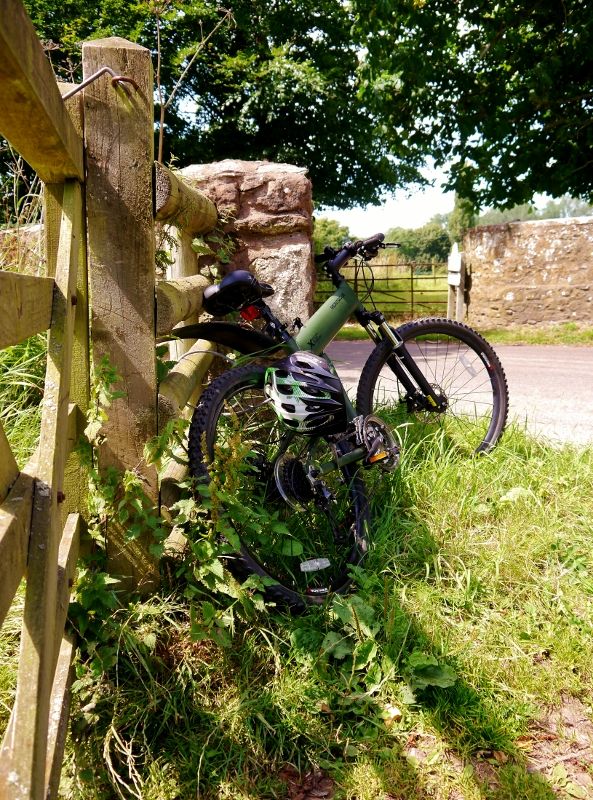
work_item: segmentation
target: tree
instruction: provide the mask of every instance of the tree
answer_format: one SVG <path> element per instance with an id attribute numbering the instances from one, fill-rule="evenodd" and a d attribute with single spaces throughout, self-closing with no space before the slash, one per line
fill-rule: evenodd
<path id="1" fill-rule="evenodd" d="M 416 229 L 400 228 L 391 228 L 386 235 L 386 241 L 396 242 L 400 244 L 399 253 L 406 259 L 420 261 L 437 261 L 442 262 L 446 261 L 450 251 L 452 242 L 448 233 L 440 224 L 432 222 Z"/>
<path id="2" fill-rule="evenodd" d="M 421 158 L 400 156 L 393 148 L 389 133 L 360 97 L 359 61 L 364 38 L 353 33 L 354 18 L 348 6 L 339 0 L 273 0 L 228 0 L 229 22 L 214 31 L 223 14 L 214 0 L 102 0 L 90 5 L 84 0 L 24 0 L 39 35 L 51 44 L 50 56 L 58 72 L 72 72 L 73 65 L 80 60 L 79 41 L 116 34 L 151 48 L 157 60 L 157 21 L 160 43 L 160 77 L 164 97 L 168 97 L 189 61 L 196 56 L 167 111 L 164 159 L 175 156 L 181 164 L 215 161 L 227 158 L 266 159 L 308 167 L 317 203 L 341 207 L 362 203 L 378 202 L 384 192 L 420 178 Z"/>
<path id="3" fill-rule="evenodd" d="M 340 248 L 343 244 L 351 239 L 351 235 L 347 226 L 343 226 L 335 220 L 324 217 L 319 217 L 314 219 L 313 238 L 314 253 L 321 253 L 326 245 L 337 249 Z"/>
<path id="4" fill-rule="evenodd" d="M 593 207 L 589 203 L 577 200 L 567 195 L 557 199 L 549 200 L 544 207 L 536 213 L 537 218 L 541 219 L 564 218 L 583 216 L 589 216 L 593 214 Z"/>
<path id="5" fill-rule="evenodd" d="M 364 69 L 364 98 L 389 129 L 392 149 L 419 155 L 431 152 L 438 166 L 451 164 L 447 186 L 473 202 L 475 206 L 508 206 L 529 201 L 536 192 L 593 199 L 593 5 L 582 0 L 541 0 L 535 3 L 524 0 L 457 0 L 418 0 L 353 0 L 359 26 L 368 31 Z"/>
<path id="6" fill-rule="evenodd" d="M 452 242 L 462 243 L 465 232 L 476 224 L 476 216 L 473 205 L 470 201 L 457 195 L 456 193 L 454 207 L 447 220 L 447 229 Z"/>
<path id="7" fill-rule="evenodd" d="M 482 225 L 489 225 L 510 222 L 574 217 L 579 216 L 589 216 L 593 214 L 593 207 L 585 202 L 576 200 L 567 196 L 561 198 L 549 200 L 543 208 L 539 209 L 532 203 L 527 203 L 504 210 L 491 209 L 486 211 L 479 216 L 477 224 Z"/>

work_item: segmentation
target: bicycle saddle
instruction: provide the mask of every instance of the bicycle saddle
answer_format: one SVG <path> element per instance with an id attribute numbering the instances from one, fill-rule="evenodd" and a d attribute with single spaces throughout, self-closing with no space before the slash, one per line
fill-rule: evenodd
<path id="1" fill-rule="evenodd" d="M 271 285 L 259 281 L 256 277 L 246 270 L 236 270 L 225 276 L 220 283 L 209 286 L 203 291 L 203 307 L 208 313 L 218 316 L 224 315 L 234 311 L 239 311 L 261 299 L 272 295 L 275 291 Z"/>

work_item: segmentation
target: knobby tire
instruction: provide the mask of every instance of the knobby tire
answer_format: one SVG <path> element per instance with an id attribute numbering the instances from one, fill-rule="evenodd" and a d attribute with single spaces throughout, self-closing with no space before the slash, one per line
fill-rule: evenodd
<path id="1" fill-rule="evenodd" d="M 451 442 L 457 446 L 477 452 L 485 452 L 493 448 L 500 438 L 505 428 L 508 410 L 508 386 L 500 360 L 492 348 L 482 336 L 465 324 L 446 319 L 426 318 L 407 323 L 396 329 L 408 350 L 430 384 L 447 397 L 447 409 L 443 412 L 412 409 L 405 389 L 398 380 L 388 362 L 393 356 L 392 344 L 385 340 L 375 347 L 363 368 L 357 391 L 357 411 L 363 414 L 377 413 L 386 418 L 393 427 L 403 426 L 402 431 L 419 423 L 431 423 L 439 425 Z"/>
<path id="2" fill-rule="evenodd" d="M 240 580 L 254 574 L 263 580 L 267 599 L 287 607 L 293 612 L 302 612 L 308 605 L 324 603 L 330 594 L 346 592 L 351 582 L 350 566 L 359 563 L 367 550 L 368 512 L 364 486 L 354 465 L 330 473 L 322 479 L 323 487 L 312 493 L 305 466 L 314 456 L 322 463 L 330 460 L 330 449 L 325 439 L 289 434 L 279 422 L 263 391 L 265 367 L 245 366 L 225 372 L 205 390 L 193 415 L 189 435 L 189 461 L 191 474 L 197 481 L 210 483 L 211 491 L 222 490 L 221 498 L 241 547 L 224 558 L 229 571 Z"/>

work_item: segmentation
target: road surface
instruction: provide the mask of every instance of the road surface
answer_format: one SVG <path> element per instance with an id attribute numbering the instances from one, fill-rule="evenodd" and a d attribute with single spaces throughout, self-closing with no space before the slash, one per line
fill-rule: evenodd
<path id="1" fill-rule="evenodd" d="M 495 349 L 504 367 L 509 387 L 509 418 L 527 427 L 530 432 L 554 442 L 569 442 L 581 445 L 593 444 L 593 347 L 581 347 L 557 345 L 536 346 L 524 345 L 496 345 Z M 351 386 L 356 383 L 373 343 L 369 341 L 336 341 L 329 346 L 328 351 L 346 385 Z"/>

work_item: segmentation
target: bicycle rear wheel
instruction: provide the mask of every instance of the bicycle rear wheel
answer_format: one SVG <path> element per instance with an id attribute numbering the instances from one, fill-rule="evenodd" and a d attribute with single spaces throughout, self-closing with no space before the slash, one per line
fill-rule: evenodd
<path id="1" fill-rule="evenodd" d="M 466 325 L 451 320 L 427 318 L 405 324 L 396 330 L 405 343 L 407 349 L 428 382 L 438 393 L 446 398 L 445 411 L 417 410 L 417 405 L 398 379 L 389 363 L 394 357 L 391 343 L 384 341 L 373 350 L 363 369 L 359 383 L 357 398 L 357 410 L 363 414 L 377 414 L 387 419 L 393 426 L 406 425 L 410 432 L 427 423 L 440 427 L 452 445 L 463 449 L 478 452 L 488 451 L 497 443 L 505 427 L 508 410 L 508 390 L 503 368 L 495 352 L 485 339 Z"/>
<path id="2" fill-rule="evenodd" d="M 316 479 L 311 478 L 311 470 L 333 461 L 332 444 L 321 437 L 311 438 L 288 432 L 281 424 L 263 391 L 265 368 L 247 366 L 226 372 L 214 381 L 203 394 L 193 416 L 189 437 L 190 473 L 200 481 L 208 481 L 222 506 L 232 530 L 226 535 L 236 551 L 227 557 L 226 566 L 240 580 L 253 573 L 265 581 L 267 598 L 288 605 L 292 611 L 301 611 L 309 604 L 321 604 L 330 593 L 343 593 L 350 584 L 349 567 L 360 562 L 367 549 L 367 504 L 363 484 L 354 467 L 337 468 Z"/>

